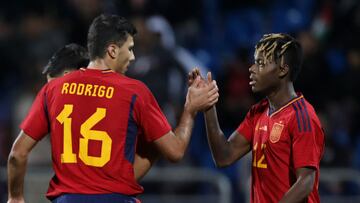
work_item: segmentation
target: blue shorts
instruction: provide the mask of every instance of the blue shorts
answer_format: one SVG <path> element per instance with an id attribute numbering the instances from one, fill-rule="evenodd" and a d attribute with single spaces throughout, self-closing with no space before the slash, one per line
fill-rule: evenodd
<path id="1" fill-rule="evenodd" d="M 64 194 L 52 200 L 52 203 L 140 203 L 140 201 L 134 197 L 133 196 L 129 196 L 118 194 Z"/>

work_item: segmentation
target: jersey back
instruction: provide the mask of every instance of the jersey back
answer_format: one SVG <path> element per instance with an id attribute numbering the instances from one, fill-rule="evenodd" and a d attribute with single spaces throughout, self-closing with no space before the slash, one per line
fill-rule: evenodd
<path id="1" fill-rule="evenodd" d="M 20 126 L 24 132 L 36 140 L 40 140 L 50 131 L 51 139 L 53 167 L 56 174 L 51 181 L 47 196 L 51 199 L 64 193 L 93 194 L 99 194 L 118 193 L 126 195 L 135 195 L 140 193 L 144 190 L 135 180 L 133 167 L 136 143 L 139 136 L 143 136 L 144 140 L 150 142 L 155 140 L 169 132 L 171 128 L 152 94 L 144 84 L 111 71 L 104 71 L 88 69 L 82 69 L 52 81 L 43 87 L 39 93 L 28 115 Z"/>

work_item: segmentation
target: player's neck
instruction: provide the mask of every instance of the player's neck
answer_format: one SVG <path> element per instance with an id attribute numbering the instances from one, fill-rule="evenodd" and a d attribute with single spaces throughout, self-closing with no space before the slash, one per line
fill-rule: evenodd
<path id="1" fill-rule="evenodd" d="M 267 96 L 267 98 L 269 102 L 270 108 L 275 111 L 282 107 L 283 106 L 296 97 L 297 97 L 297 95 L 294 89 L 293 83 L 291 82 L 286 83 L 288 84 L 282 85 L 278 88 L 280 89 L 278 89 Z"/>
<path id="2" fill-rule="evenodd" d="M 112 68 L 107 64 L 105 60 L 101 59 L 95 59 L 97 60 L 90 61 L 90 62 L 87 68 L 89 69 L 102 70 L 107 70 Z"/>

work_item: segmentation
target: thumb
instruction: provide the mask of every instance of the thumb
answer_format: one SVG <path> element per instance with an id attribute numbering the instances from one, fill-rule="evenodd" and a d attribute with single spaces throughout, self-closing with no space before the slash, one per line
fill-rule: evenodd
<path id="1" fill-rule="evenodd" d="M 207 75 L 207 79 L 208 83 L 211 83 L 212 81 L 212 76 L 211 72 L 208 72 Z"/>

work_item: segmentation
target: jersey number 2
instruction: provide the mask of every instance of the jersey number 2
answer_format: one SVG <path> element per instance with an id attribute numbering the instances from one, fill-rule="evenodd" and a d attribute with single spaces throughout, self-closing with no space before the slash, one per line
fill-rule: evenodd
<path id="1" fill-rule="evenodd" d="M 266 144 L 261 144 L 261 147 L 259 151 L 258 148 L 258 143 L 256 142 L 253 148 L 254 153 L 253 156 L 253 167 L 262 168 L 267 168 L 266 160 L 265 159 L 265 155 L 263 151 L 266 148 Z M 260 150 L 260 154 L 262 151 L 263 153 L 260 158 L 261 159 L 257 160 L 257 154 Z"/>
<path id="2" fill-rule="evenodd" d="M 106 115 L 106 108 L 97 108 L 96 112 L 91 115 L 80 127 L 80 133 L 82 136 L 79 143 L 79 158 L 87 165 L 97 167 L 101 167 L 105 165 L 110 159 L 111 153 L 112 140 L 106 131 L 92 130 L 91 128 L 103 119 Z M 73 104 L 65 104 L 63 109 L 59 115 L 55 118 L 63 125 L 63 152 L 61 155 L 61 163 L 77 163 L 77 155 L 73 152 L 72 141 L 72 132 L 71 128 L 72 123 L 72 119 L 70 116 L 73 111 Z M 89 140 L 101 141 L 101 153 L 100 157 L 88 155 L 88 150 Z"/>

